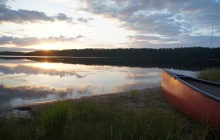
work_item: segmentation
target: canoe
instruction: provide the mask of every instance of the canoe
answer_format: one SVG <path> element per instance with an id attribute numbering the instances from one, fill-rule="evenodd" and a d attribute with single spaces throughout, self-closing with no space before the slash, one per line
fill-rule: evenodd
<path id="1" fill-rule="evenodd" d="M 213 82 L 199 79 L 179 74 L 175 73 L 165 70 L 162 71 L 162 76 L 161 85 L 163 92 L 164 95 L 168 100 L 170 102 L 181 111 L 189 116 L 202 122 L 207 122 L 211 124 L 209 125 L 216 130 L 216 132 L 220 134 L 220 83 Z"/>

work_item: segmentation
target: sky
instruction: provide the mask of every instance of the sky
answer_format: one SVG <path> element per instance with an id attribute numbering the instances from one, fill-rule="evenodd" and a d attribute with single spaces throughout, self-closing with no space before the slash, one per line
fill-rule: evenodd
<path id="1" fill-rule="evenodd" d="M 30 0 L 0 0 L 0 51 L 23 51 L 46 50 L 51 49 L 55 50 L 72 49 L 97 48 L 104 48 L 108 49 L 113 48 L 165 48 L 188 47 L 198 46 L 207 47 L 220 47 L 220 0 L 131 0 Z"/>

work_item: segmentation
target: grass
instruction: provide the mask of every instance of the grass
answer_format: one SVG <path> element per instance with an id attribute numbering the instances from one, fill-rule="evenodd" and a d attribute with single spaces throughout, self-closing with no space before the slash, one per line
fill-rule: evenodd
<path id="1" fill-rule="evenodd" d="M 32 119 L 20 119 L 11 117 L 6 119 L 2 118 L 0 121 L 0 139 L 4 140 L 11 139 L 73 139 L 108 140 L 142 140 L 149 139 L 147 140 L 162 139 L 167 140 L 174 139 L 176 140 L 185 138 L 188 139 L 195 139 L 202 140 L 207 138 L 218 139 L 219 137 L 212 132 L 208 125 L 204 125 L 190 119 L 175 109 L 171 107 L 168 109 L 153 108 L 136 110 L 132 108 L 121 108 L 120 106 L 107 104 L 103 104 L 96 102 L 85 101 L 72 103 L 70 104 L 67 100 L 62 102 L 59 102 L 48 108 L 36 113 Z"/>
<path id="2" fill-rule="evenodd" d="M 171 115 L 173 114 L 162 111 L 152 109 L 148 110 L 142 110 L 137 112 L 131 109 L 121 109 L 117 107 L 113 106 L 103 106 L 99 104 L 89 103 L 84 103 L 75 106 L 73 110 L 78 110 L 77 112 L 73 112 L 71 122 L 69 125 L 71 125 L 72 130 L 70 134 L 71 139 L 104 139 L 136 139 L 168 139 L 173 136 L 175 138 L 181 138 L 180 131 L 176 131 L 182 129 L 182 124 L 184 119 L 180 121 L 176 122 L 179 118 Z M 79 133 L 83 132 L 83 134 Z"/>
<path id="3" fill-rule="evenodd" d="M 41 114 L 40 118 L 41 130 L 40 129 L 41 136 L 45 137 L 49 137 L 54 139 L 55 138 L 61 138 L 63 131 L 67 121 L 68 115 L 70 109 L 70 105 L 66 102 L 59 102 Z"/>
<path id="4" fill-rule="evenodd" d="M 205 80 L 208 80 L 216 82 L 220 82 L 220 68 L 210 68 L 212 69 L 208 69 L 201 71 L 198 75 L 198 77 Z"/>
<path id="5" fill-rule="evenodd" d="M 138 92 L 136 89 L 131 89 L 129 92 L 130 96 L 135 97 L 137 96 Z"/>

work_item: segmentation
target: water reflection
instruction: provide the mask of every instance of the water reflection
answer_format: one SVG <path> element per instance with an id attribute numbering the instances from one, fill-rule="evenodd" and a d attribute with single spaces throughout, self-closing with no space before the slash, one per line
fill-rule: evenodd
<path id="1" fill-rule="evenodd" d="M 159 67 L 165 69 L 173 69 L 171 68 L 182 70 L 194 70 L 192 71 L 205 69 L 207 68 L 218 67 L 220 66 L 219 60 L 215 59 L 216 60 L 204 59 L 159 59 L 161 58 L 155 59 L 135 59 L 129 58 L 131 59 L 119 58 L 91 58 L 87 57 L 82 58 L 74 57 L 61 57 L 63 58 L 55 57 L 49 57 L 51 56 L 45 57 L 36 57 L 29 56 L 31 57 L 22 57 L 24 59 L 33 61 L 38 62 L 62 63 L 69 64 L 73 64 L 94 65 L 99 65 L 104 66 L 102 65 L 113 66 L 120 66 L 135 67 L 139 67 L 152 68 Z M 0 58 L 7 60 L 15 59 L 21 59 L 21 57 L 5 57 L 0 56 Z"/>
<path id="2" fill-rule="evenodd" d="M 6 108 L 10 108 L 14 106 L 31 103 L 48 101 L 61 99 L 72 98 L 79 98 L 83 96 L 87 96 L 110 93 L 114 93 L 128 91 L 132 89 L 143 89 L 153 87 L 160 87 L 161 72 L 161 68 L 148 68 L 117 66 L 101 66 L 77 64 L 54 63 L 42 62 L 34 62 L 34 61 L 19 59 L 21 60 L 9 60 L 11 61 L 4 60 L 0 60 L 2 62 L 4 62 L 0 64 L 0 103 L 1 109 Z M 195 72 L 189 71 L 181 71 L 188 75 L 195 75 Z"/>

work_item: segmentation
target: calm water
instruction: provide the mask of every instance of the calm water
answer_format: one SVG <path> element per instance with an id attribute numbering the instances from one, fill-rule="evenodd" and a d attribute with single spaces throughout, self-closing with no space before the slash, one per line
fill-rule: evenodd
<path id="1" fill-rule="evenodd" d="M 0 109 L 3 111 L 12 107 L 25 104 L 37 102 L 41 102 L 53 100 L 57 100 L 65 98 L 79 98 L 83 96 L 87 96 L 121 92 L 128 91 L 132 89 L 143 89 L 155 87 L 160 87 L 161 73 L 162 69 L 160 66 L 152 68 L 142 67 L 138 67 L 102 65 L 96 65 L 80 63 L 67 63 L 56 61 L 50 62 L 46 59 L 37 61 L 28 59 L 0 59 Z M 191 76 L 195 76 L 197 72 L 195 71 L 182 70 L 178 70 L 170 69 L 173 71 Z"/>

